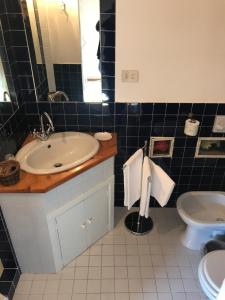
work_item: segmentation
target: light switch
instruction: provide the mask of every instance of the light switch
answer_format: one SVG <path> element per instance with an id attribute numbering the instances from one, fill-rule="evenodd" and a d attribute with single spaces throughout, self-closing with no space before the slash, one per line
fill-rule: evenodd
<path id="1" fill-rule="evenodd" d="M 139 74 L 138 70 L 122 70 L 122 82 L 127 82 L 134 83 L 139 81 Z"/>
<path id="2" fill-rule="evenodd" d="M 225 115 L 219 115 L 215 117 L 215 119 L 213 129 L 212 131 L 214 132 L 225 133 Z"/>

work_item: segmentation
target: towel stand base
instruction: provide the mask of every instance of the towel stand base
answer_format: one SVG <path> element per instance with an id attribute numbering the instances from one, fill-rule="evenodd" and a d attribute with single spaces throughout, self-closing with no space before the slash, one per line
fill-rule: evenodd
<path id="1" fill-rule="evenodd" d="M 126 227 L 132 234 L 137 235 L 142 235 L 146 234 L 152 230 L 153 228 L 153 221 L 150 217 L 146 218 L 139 215 L 139 212 L 133 212 L 126 216 L 124 223 Z"/>

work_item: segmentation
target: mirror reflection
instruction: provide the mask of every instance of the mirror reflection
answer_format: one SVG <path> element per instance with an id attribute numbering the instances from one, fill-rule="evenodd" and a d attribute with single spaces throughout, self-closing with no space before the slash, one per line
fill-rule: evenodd
<path id="1" fill-rule="evenodd" d="M 21 0 L 21 4 L 27 36 L 30 54 L 32 62 L 34 82 L 37 92 L 37 100 L 41 101 L 45 100 L 52 101 L 71 101 L 102 102 L 104 95 L 102 97 L 100 58 L 100 36 L 99 31 L 100 7 L 99 0 Z"/>
<path id="2" fill-rule="evenodd" d="M 10 92 L 7 80 L 7 76 L 8 77 L 8 81 L 10 80 L 9 75 L 10 75 L 8 66 L 8 62 L 6 50 L 4 43 L 4 41 L 2 27 L 1 22 L 0 24 L 0 102 L 11 102 Z M 8 75 L 7 73 L 8 71 Z"/>

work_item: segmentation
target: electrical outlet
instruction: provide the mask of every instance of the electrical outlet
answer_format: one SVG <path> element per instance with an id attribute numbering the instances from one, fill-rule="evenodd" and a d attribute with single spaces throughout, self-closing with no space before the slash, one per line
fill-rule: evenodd
<path id="1" fill-rule="evenodd" d="M 127 82 L 134 83 L 139 81 L 139 74 L 138 70 L 122 70 L 122 82 Z"/>

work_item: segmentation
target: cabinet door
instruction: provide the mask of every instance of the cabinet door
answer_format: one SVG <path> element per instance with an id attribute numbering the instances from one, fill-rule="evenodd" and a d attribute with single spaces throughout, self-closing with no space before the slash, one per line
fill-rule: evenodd
<path id="1" fill-rule="evenodd" d="M 87 242 L 88 246 L 90 245 L 103 236 L 108 230 L 108 216 L 109 212 L 108 211 L 109 199 L 108 184 L 95 191 L 92 195 L 91 195 L 85 199 L 84 204 L 84 208 L 86 217 L 87 217 L 86 221 L 87 225 Z"/>
<path id="2" fill-rule="evenodd" d="M 66 211 L 62 214 L 56 217 L 57 228 L 62 258 L 64 266 L 77 256 L 86 249 L 87 245 L 86 236 L 86 228 L 84 212 L 84 206 L 83 202 L 81 202 Z"/>

